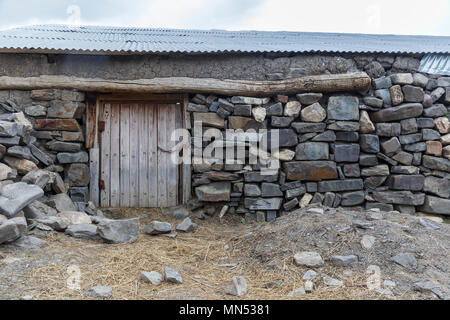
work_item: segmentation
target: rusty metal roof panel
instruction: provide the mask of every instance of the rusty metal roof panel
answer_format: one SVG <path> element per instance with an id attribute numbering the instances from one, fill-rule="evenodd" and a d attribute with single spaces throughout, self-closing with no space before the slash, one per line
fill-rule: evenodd
<path id="1" fill-rule="evenodd" d="M 139 54 L 152 53 L 216 53 L 231 52 L 254 53 L 277 52 L 294 52 L 298 53 L 309 52 L 388 53 L 404 53 L 415 54 L 438 53 L 445 54 L 450 52 L 450 37 L 440 36 L 379 35 L 297 32 L 240 31 L 134 28 L 89 26 L 47 25 L 36 25 L 0 31 L 0 51 L 27 52 L 31 51 L 46 52 L 122 54 L 127 53 Z"/>

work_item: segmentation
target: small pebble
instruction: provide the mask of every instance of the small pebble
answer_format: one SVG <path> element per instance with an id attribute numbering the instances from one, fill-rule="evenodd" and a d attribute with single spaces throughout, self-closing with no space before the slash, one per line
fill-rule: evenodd
<path id="1" fill-rule="evenodd" d="M 165 271 L 164 276 L 165 281 L 168 282 L 178 284 L 182 284 L 183 282 L 183 280 L 179 273 L 174 270 L 174 269 L 167 267 L 165 267 Z"/>
<path id="2" fill-rule="evenodd" d="M 313 291 L 314 285 L 312 281 L 308 280 L 307 282 L 306 280 L 304 287 L 305 287 L 305 291 L 308 293 L 311 293 Z"/>
<path id="3" fill-rule="evenodd" d="M 292 291 L 291 291 L 289 295 L 293 296 L 297 296 L 306 294 L 306 291 L 304 287 L 302 287 L 304 286 L 300 287 Z"/>
<path id="4" fill-rule="evenodd" d="M 385 280 L 384 282 L 384 286 L 389 287 L 396 287 L 396 282 L 391 280 Z"/>
<path id="5" fill-rule="evenodd" d="M 309 270 L 304 274 L 303 279 L 304 280 L 310 280 L 314 279 L 317 275 L 317 274 L 318 273 L 313 270 Z"/>
<path id="6" fill-rule="evenodd" d="M 378 289 L 376 292 L 383 295 L 392 295 L 392 291 L 388 289 Z"/>
<path id="7" fill-rule="evenodd" d="M 99 298 L 107 298 L 111 296 L 112 294 L 112 289 L 111 287 L 103 286 L 97 286 L 90 288 L 86 294 L 86 296 L 90 297 Z"/>

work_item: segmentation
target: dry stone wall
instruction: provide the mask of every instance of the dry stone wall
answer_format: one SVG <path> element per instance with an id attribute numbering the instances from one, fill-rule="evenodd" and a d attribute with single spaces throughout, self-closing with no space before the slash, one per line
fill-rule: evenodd
<path id="1" fill-rule="evenodd" d="M 280 169 L 263 174 L 264 167 L 261 162 L 250 164 L 252 137 L 238 138 L 235 149 L 246 150 L 243 163 L 231 162 L 235 157 L 225 157 L 229 162 L 215 159 L 214 153 L 210 156 L 212 134 L 201 137 L 195 135 L 195 129 L 190 130 L 193 137 L 193 148 L 199 147 L 207 156 L 201 160 L 194 154 L 192 184 L 195 197 L 206 204 L 201 213 L 213 212 L 212 206 L 219 204 L 222 209 L 222 213 L 237 213 L 245 216 L 246 220 L 269 221 L 294 209 L 318 202 L 329 207 L 354 207 L 377 208 L 388 211 L 397 210 L 410 213 L 421 212 L 450 216 L 450 125 L 449 121 L 450 99 L 450 77 L 433 77 L 418 73 L 375 73 L 372 87 L 364 92 L 350 93 L 323 93 L 317 92 L 303 93 L 292 96 L 275 95 L 268 97 L 230 97 L 198 94 L 192 95 L 187 110 L 190 114 L 192 128 L 202 122 L 202 133 L 212 129 L 221 131 L 223 137 L 227 137 L 226 130 L 267 130 L 268 135 L 278 129 L 280 146 L 277 153 L 265 157 L 280 162 Z M 381 65 L 378 61 L 370 61 L 364 69 Z M 215 145 L 229 145 L 231 139 L 222 137 L 223 142 Z M 256 151 L 262 160 L 265 156 Z"/>
<path id="2" fill-rule="evenodd" d="M 46 197 L 40 200 L 55 207 L 52 198 L 56 195 L 64 194 L 69 204 L 67 209 L 74 210 L 79 202 L 81 206 L 88 201 L 89 171 L 88 163 L 89 159 L 83 143 L 84 139 L 83 126 L 85 115 L 85 93 L 75 91 L 50 89 L 46 90 L 21 91 L 13 90 L 0 92 L 0 184 L 4 186 L 21 181 L 38 185 L 46 192 Z M 67 196 L 71 197 L 75 204 L 71 203 Z"/>
<path id="3" fill-rule="evenodd" d="M 312 74 L 342 73 L 360 70 L 367 72 L 373 81 L 372 88 L 361 92 L 331 93 L 310 92 L 291 96 L 273 95 L 266 97 L 233 97 L 193 94 L 187 107 L 192 123 L 201 120 L 208 127 L 218 129 L 223 133 L 228 129 L 280 130 L 280 150 L 274 157 L 280 161 L 280 170 L 271 174 L 261 174 L 262 164 L 194 163 L 192 167 L 192 194 L 207 205 L 201 210 L 208 214 L 213 212 L 211 204 L 220 204 L 223 213 L 240 213 L 248 219 L 269 220 L 309 203 L 321 203 L 327 206 L 352 206 L 376 207 L 386 210 L 398 209 L 403 212 L 423 212 L 448 215 L 450 210 L 450 138 L 448 112 L 450 104 L 450 78 L 416 73 L 420 57 L 385 55 L 299 55 L 278 57 L 260 56 L 240 56 L 197 58 L 170 57 L 167 61 L 155 57 L 139 58 L 155 61 L 150 69 L 160 71 L 149 74 L 144 62 L 141 69 L 133 67 L 134 60 L 117 57 L 108 58 L 116 63 L 105 63 L 96 69 L 91 65 L 93 57 L 86 58 L 84 62 L 75 57 L 66 57 L 72 68 L 59 68 L 63 55 L 53 62 L 40 55 L 26 55 L 30 59 L 37 59 L 39 63 L 27 63 L 25 69 L 18 68 L 17 56 L 1 54 L 0 75 L 27 76 L 46 74 L 67 74 L 81 76 L 101 76 L 100 71 L 108 73 L 109 77 L 127 78 L 165 76 L 180 76 L 275 80 Z M 28 206 L 26 216 L 32 211 L 62 212 L 68 210 L 83 210 L 88 199 L 89 174 L 88 155 L 83 146 L 84 136 L 85 98 L 82 92 L 56 90 L 0 90 L 0 182 L 2 187 L 21 182 L 41 186 L 46 195 Z M 250 156 L 249 143 L 242 142 L 235 149 L 245 151 L 247 161 Z M 193 143 L 199 143 L 204 152 L 210 141 L 198 141 L 192 129 Z M 10 194 L 25 187 L 19 184 Z M 128 74 L 138 70 L 146 74 Z M 264 154 L 257 154 L 262 158 L 268 157 Z"/>

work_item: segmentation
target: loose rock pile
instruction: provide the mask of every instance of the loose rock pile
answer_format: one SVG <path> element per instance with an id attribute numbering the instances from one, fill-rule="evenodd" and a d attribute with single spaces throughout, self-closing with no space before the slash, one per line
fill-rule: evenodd
<path id="1" fill-rule="evenodd" d="M 450 261 L 446 253 L 449 246 L 449 232 L 450 228 L 447 224 L 434 221 L 427 218 L 413 216 L 396 211 L 382 212 L 377 208 L 361 211 L 357 211 L 341 208 L 324 208 L 319 205 L 314 205 L 304 209 L 298 209 L 272 222 L 251 229 L 247 234 L 234 239 L 234 250 L 250 249 L 250 256 L 260 268 L 283 269 L 283 265 L 289 259 L 303 275 L 303 284 L 288 295 L 301 296 L 322 288 L 353 286 L 359 277 L 366 279 L 360 285 L 387 298 L 401 297 L 406 293 L 410 294 L 421 293 L 426 294 L 420 298 L 446 299 L 450 297 L 448 273 Z M 319 208 L 324 211 L 311 210 Z M 371 282 L 371 278 L 377 281 Z"/>
<path id="2" fill-rule="evenodd" d="M 208 214 L 215 203 L 220 205 L 221 216 L 228 212 L 242 214 L 247 221 L 271 221 L 297 208 L 318 203 L 330 208 L 363 206 L 367 209 L 376 208 L 386 211 L 398 210 L 405 213 L 422 212 L 441 215 L 450 215 L 450 122 L 448 116 L 450 105 L 450 77 L 431 77 L 418 73 L 394 73 L 373 79 L 373 85 L 368 91 L 355 94 L 300 93 L 294 96 L 256 97 L 226 97 L 196 94 L 186 108 L 190 112 L 192 128 L 202 122 L 203 139 L 196 137 L 193 129 L 193 147 L 201 147 L 204 156 L 202 160 L 194 154 L 192 184 L 199 202 L 195 207 L 200 217 Z M 273 155 L 254 150 L 251 146 L 261 139 L 269 139 L 274 129 L 279 130 L 280 151 Z M 225 155 L 226 162 L 211 151 L 211 136 L 215 137 L 214 145 L 219 148 L 235 143 L 234 155 Z M 268 130 L 259 135 L 255 133 L 227 135 L 228 129 L 243 130 Z M 281 170 L 266 170 L 267 164 L 279 162 Z M 252 165 L 249 161 L 254 156 L 259 156 L 258 162 Z"/>
<path id="3" fill-rule="evenodd" d="M 91 215 L 98 214 L 93 206 L 87 207 L 88 186 L 89 182 L 88 155 L 83 149 L 82 143 L 84 139 L 81 127 L 77 120 L 82 118 L 85 109 L 83 92 L 64 90 L 35 90 L 29 91 L 0 92 L 2 96 L 11 97 L 0 101 L 0 244 L 15 241 L 28 232 L 37 234 L 52 231 L 64 231 L 73 236 L 84 238 L 96 238 L 96 226 L 91 225 Z"/>

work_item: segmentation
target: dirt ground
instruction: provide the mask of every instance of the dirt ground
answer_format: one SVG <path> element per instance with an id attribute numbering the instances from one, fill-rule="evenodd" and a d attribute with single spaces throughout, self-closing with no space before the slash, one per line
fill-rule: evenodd
<path id="1" fill-rule="evenodd" d="M 13 245 L 0 246 L 4 259 L 0 260 L 0 299 L 19 299 L 24 296 L 31 296 L 35 299 L 87 299 L 86 292 L 91 286 L 102 285 L 113 287 L 113 299 L 196 299 L 237 299 L 225 294 L 225 288 L 233 276 L 243 276 L 247 279 L 248 292 L 242 299 L 400 299 L 437 299 L 435 295 L 428 292 L 416 292 L 411 285 L 416 281 L 433 279 L 446 291 L 449 286 L 449 225 L 440 224 L 440 230 L 430 231 L 417 224 L 417 219 L 405 215 L 389 216 L 380 221 L 371 221 L 372 226 L 365 230 L 351 224 L 355 221 L 363 220 L 363 212 L 350 213 L 339 210 L 315 216 L 302 210 L 271 223 L 261 224 L 243 224 L 239 216 L 225 216 L 221 222 L 217 216 L 198 222 L 200 228 L 194 233 L 178 233 L 176 237 L 140 235 L 138 241 L 132 244 L 112 245 L 97 241 L 78 240 L 59 233 L 50 233 L 46 235 L 47 246 L 37 249 L 18 248 Z M 310 268 L 295 266 L 292 255 L 301 250 L 318 251 L 326 261 L 324 268 L 314 269 L 321 275 L 327 275 L 344 281 L 345 287 L 334 288 L 325 286 L 320 277 L 316 279 L 314 292 L 298 296 L 290 292 L 304 284 L 303 275 Z M 181 285 L 162 283 L 159 287 L 140 281 L 140 271 L 156 271 L 163 273 L 165 266 L 171 267 L 180 273 L 184 281 Z M 367 288 L 367 267 L 374 264 L 381 268 L 381 288 L 383 280 L 395 280 L 397 285 L 389 296 Z M 159 210 L 140 209 L 136 210 L 122 210 L 113 218 L 141 217 L 141 228 L 153 220 L 166 221 L 176 226 L 177 222 Z M 389 257 L 404 251 L 413 252 L 418 258 L 419 267 L 412 273 L 389 261 Z M 350 267 L 334 267 L 326 260 L 334 254 L 356 254 L 359 258 L 358 265 Z M 358 242 L 363 234 L 373 234 L 378 239 L 374 248 L 364 253 Z M 80 289 L 71 289 L 67 286 L 78 267 L 80 271 Z"/>

